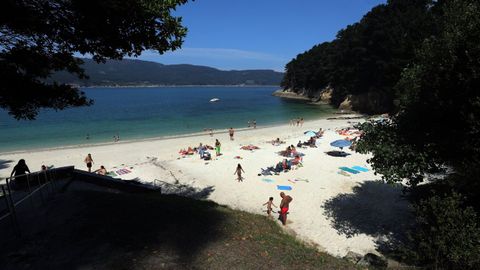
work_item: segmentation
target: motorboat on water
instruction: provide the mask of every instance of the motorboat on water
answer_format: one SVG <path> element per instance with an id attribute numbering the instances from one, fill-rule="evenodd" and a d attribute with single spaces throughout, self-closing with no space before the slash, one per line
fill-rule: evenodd
<path id="1" fill-rule="evenodd" d="M 217 102 L 221 100 L 218 98 L 213 98 L 209 101 L 212 102 Z"/>

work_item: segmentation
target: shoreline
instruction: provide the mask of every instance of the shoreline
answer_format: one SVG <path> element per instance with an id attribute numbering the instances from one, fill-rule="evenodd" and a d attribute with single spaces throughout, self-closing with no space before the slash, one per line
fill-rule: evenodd
<path id="1" fill-rule="evenodd" d="M 179 138 L 188 138 L 206 136 L 210 137 L 208 131 L 200 131 L 202 132 L 188 133 L 182 133 L 170 135 L 158 136 L 145 138 L 121 140 L 117 142 L 107 141 L 109 142 L 87 143 L 83 144 L 65 145 L 51 147 L 37 148 L 33 148 L 21 150 L 5 151 L 6 152 L 0 151 L 0 155 L 10 155 L 23 154 L 35 152 L 48 152 L 56 150 L 61 150 L 76 149 L 90 147 L 117 145 L 133 143 L 145 142 L 149 142 L 164 141 Z M 243 132 L 251 130 L 257 130 L 275 127 L 280 127 L 286 124 L 282 123 L 275 123 L 268 125 L 258 125 L 255 129 L 251 127 L 239 128 L 234 127 L 235 133 L 239 132 Z M 318 118 L 306 120 L 305 122 L 320 120 L 332 120 L 332 117 L 336 114 L 327 114 Z M 213 135 L 218 134 L 224 134 L 228 133 L 228 128 L 226 128 L 221 130 L 214 130 Z M 357 117 L 363 117 L 359 114 L 351 114 Z"/>

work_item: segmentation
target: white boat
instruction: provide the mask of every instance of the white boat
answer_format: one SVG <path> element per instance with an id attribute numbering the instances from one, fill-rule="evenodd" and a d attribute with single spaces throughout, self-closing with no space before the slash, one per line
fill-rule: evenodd
<path id="1" fill-rule="evenodd" d="M 217 102 L 221 99 L 217 98 L 213 98 L 209 101 L 212 102 Z"/>

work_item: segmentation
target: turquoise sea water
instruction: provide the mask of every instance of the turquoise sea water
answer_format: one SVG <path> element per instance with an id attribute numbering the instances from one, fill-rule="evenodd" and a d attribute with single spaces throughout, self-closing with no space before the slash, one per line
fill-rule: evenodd
<path id="1" fill-rule="evenodd" d="M 4 111 L 0 111 L 0 152 L 106 142 L 113 142 L 113 136 L 118 134 L 121 140 L 141 139 L 155 137 L 201 132 L 205 128 L 221 129 L 246 127 L 249 120 L 256 120 L 258 126 L 285 123 L 291 118 L 300 117 L 307 119 L 319 118 L 331 114 L 334 110 L 328 106 L 311 105 L 300 102 L 289 101 L 270 95 L 277 87 L 150 87 L 146 88 L 93 88 L 83 89 L 90 98 L 94 99 L 95 104 L 89 107 L 75 108 L 58 112 L 47 110 L 41 112 L 36 121 L 16 121 Z M 219 102 L 214 103 L 208 102 L 212 98 L 220 98 Z M 86 140 L 87 133 L 91 139 Z"/>

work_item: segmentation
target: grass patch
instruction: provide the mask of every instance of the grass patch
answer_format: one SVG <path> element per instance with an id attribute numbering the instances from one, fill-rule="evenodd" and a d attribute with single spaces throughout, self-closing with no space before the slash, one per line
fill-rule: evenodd
<path id="1" fill-rule="evenodd" d="M 89 191 L 77 191 L 63 194 L 50 203 L 47 213 L 42 216 L 47 222 L 44 228 L 28 235 L 21 240 L 7 242 L 0 240 L 0 269 L 75 269 L 86 268 L 105 269 L 276 269 L 355 269 L 355 266 L 342 259 L 332 257 L 298 241 L 292 236 L 285 234 L 279 225 L 265 217 L 231 209 L 208 201 L 201 201 L 170 195 L 146 194 L 117 194 Z"/>

